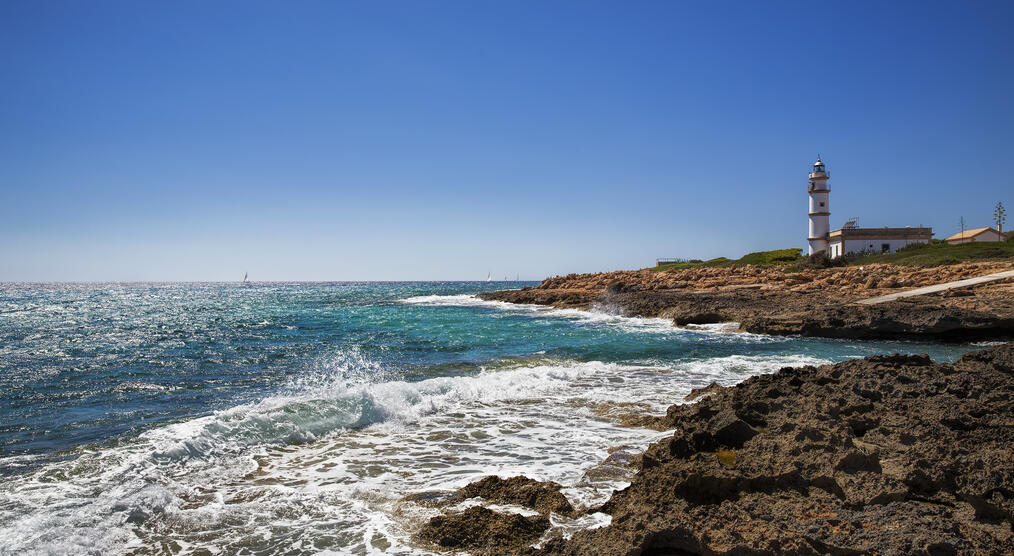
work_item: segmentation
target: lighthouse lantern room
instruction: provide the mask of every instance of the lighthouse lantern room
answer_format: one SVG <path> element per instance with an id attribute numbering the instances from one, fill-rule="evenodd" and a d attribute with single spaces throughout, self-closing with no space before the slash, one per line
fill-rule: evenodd
<path id="1" fill-rule="evenodd" d="M 829 191 L 827 184 L 829 177 L 824 164 L 818 155 L 817 161 L 813 164 L 813 168 L 809 175 L 809 184 L 808 188 L 809 196 L 809 228 L 808 239 L 810 255 L 823 251 L 827 251 L 830 231 L 829 222 Z"/>

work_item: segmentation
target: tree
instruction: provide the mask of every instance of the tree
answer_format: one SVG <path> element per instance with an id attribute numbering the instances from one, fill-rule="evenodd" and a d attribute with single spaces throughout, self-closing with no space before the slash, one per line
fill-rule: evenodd
<path id="1" fill-rule="evenodd" d="M 1003 225 L 1006 219 L 1006 212 L 1002 204 L 1002 202 L 998 202 L 993 216 L 998 230 L 1002 236 L 1003 230 Z"/>

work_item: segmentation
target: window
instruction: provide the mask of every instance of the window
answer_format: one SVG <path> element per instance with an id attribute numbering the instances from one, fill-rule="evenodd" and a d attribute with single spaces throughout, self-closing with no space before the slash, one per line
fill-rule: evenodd
<path id="1" fill-rule="evenodd" d="M 820 207 L 824 207 L 825 205 L 825 203 L 823 202 L 818 203 L 820 204 Z"/>
<path id="2" fill-rule="evenodd" d="M 881 252 L 886 253 L 890 252 L 890 244 L 888 243 L 883 243 L 881 246 Z"/>

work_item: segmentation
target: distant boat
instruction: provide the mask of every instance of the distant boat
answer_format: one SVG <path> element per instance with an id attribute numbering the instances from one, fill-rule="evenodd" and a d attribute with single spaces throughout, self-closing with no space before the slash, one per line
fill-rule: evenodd
<path id="1" fill-rule="evenodd" d="M 249 285 L 248 278 L 248 274 L 246 271 L 244 274 L 244 277 L 242 281 L 242 284 L 246 286 Z"/>
<path id="2" fill-rule="evenodd" d="M 492 280 L 491 272 L 488 274 L 486 282 L 491 282 Z"/>

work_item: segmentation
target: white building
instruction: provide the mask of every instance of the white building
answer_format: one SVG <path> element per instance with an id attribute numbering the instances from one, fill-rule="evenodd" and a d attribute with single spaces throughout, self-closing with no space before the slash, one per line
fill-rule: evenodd
<path id="1" fill-rule="evenodd" d="M 852 220 L 840 229 L 830 231 L 829 220 L 829 189 L 827 185 L 830 176 L 819 156 L 809 175 L 808 193 L 809 197 L 809 231 L 808 235 L 809 251 L 811 255 L 825 250 L 831 259 L 856 252 L 883 253 L 893 253 L 898 249 L 913 243 L 929 243 L 933 235 L 931 227 L 877 228 L 858 228 Z"/>
<path id="2" fill-rule="evenodd" d="M 852 253 L 862 252 L 873 253 L 892 253 L 903 247 L 915 243 L 928 243 L 932 237 L 932 228 L 927 227 L 881 228 L 860 228 L 852 226 L 847 226 L 840 229 L 831 231 L 829 235 L 829 249 L 828 254 L 831 258 L 835 258 Z"/>
<path id="3" fill-rule="evenodd" d="M 950 244 L 958 244 L 989 241 L 990 242 L 1001 241 L 1005 241 L 1006 237 L 997 230 L 989 227 L 966 230 L 962 232 L 946 238 L 945 241 Z"/>

